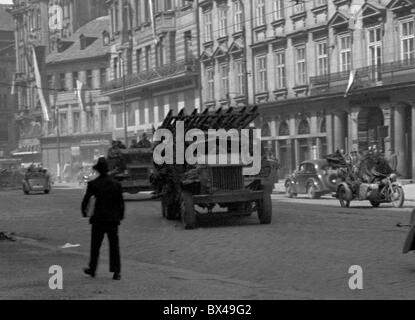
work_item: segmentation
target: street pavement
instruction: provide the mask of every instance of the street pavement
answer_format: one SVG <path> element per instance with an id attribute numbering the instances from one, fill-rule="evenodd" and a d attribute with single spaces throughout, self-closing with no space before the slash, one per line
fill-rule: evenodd
<path id="1" fill-rule="evenodd" d="M 185 232 L 178 221 L 166 221 L 161 218 L 160 203 L 156 201 L 142 202 L 149 195 L 126 196 L 126 218 L 120 230 L 123 269 L 121 282 L 113 281 L 108 270 L 108 244 L 104 242 L 97 278 L 93 279 L 83 276 L 81 270 L 88 262 L 90 229 L 88 222 L 80 217 L 80 202 L 84 190 L 74 185 L 57 185 L 50 195 L 24 195 L 18 190 L 0 192 L 0 231 L 16 233 L 17 242 L 0 241 L 0 299 L 237 299 L 412 299 L 415 295 L 415 254 L 402 255 L 402 248 L 408 230 L 396 228 L 396 223 L 408 223 L 415 197 L 409 196 L 404 208 L 396 209 L 386 204 L 374 210 L 368 202 L 353 202 L 351 209 L 340 208 L 338 201 L 327 196 L 319 200 L 311 200 L 304 197 L 289 199 L 277 191 L 273 196 L 273 224 L 260 226 L 256 215 L 241 218 L 217 216 L 201 217 L 199 229 Z M 350 290 L 348 283 L 351 276 L 348 272 L 351 265 L 360 265 L 363 270 L 364 290 Z M 49 268 L 53 265 L 63 266 L 63 290 L 49 290 Z M 80 244 L 78 248 L 60 249 L 65 243 Z"/>

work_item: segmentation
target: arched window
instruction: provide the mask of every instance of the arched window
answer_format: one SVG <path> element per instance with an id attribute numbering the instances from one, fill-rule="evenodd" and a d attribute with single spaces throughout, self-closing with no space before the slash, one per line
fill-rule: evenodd
<path id="1" fill-rule="evenodd" d="M 310 134 L 310 129 L 308 121 L 304 119 L 305 120 L 301 120 L 298 127 L 298 134 L 301 135 Z"/>
<path id="2" fill-rule="evenodd" d="M 286 121 L 283 121 L 280 125 L 279 132 L 279 136 L 286 136 L 290 135 L 289 131 L 289 127 Z"/>

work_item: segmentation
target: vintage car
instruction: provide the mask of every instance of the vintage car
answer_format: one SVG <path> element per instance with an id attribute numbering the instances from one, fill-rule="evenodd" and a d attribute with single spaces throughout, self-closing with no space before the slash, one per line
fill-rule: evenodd
<path id="1" fill-rule="evenodd" d="M 51 190 L 51 181 L 50 176 L 46 169 L 38 168 L 29 168 L 25 175 L 24 179 L 22 183 L 23 192 L 27 195 L 31 192 L 42 192 L 46 194 L 49 194 Z"/>
<path id="2" fill-rule="evenodd" d="M 300 194 L 307 194 L 310 199 L 316 199 L 321 197 L 322 195 L 336 192 L 338 178 L 337 169 L 331 167 L 326 159 L 321 159 L 317 160 L 310 160 L 302 162 L 299 166 L 299 169 L 289 176 L 287 178 L 285 182 L 286 195 L 291 198 Z"/>

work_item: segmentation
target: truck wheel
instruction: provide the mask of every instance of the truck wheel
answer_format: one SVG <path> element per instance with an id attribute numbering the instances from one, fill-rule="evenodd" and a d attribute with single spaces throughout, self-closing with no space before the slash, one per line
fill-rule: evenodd
<path id="1" fill-rule="evenodd" d="M 258 217 L 260 221 L 261 224 L 270 224 L 272 220 L 272 206 L 271 195 L 267 193 L 265 194 L 264 194 L 262 199 L 259 202 L 258 213 Z"/>
<path id="2" fill-rule="evenodd" d="M 376 201 L 372 201 L 374 200 L 370 201 L 370 202 L 372 206 L 372 207 L 377 208 L 380 206 L 380 202 Z"/>
<path id="3" fill-rule="evenodd" d="M 184 228 L 187 230 L 195 229 L 196 227 L 196 214 L 194 208 L 193 199 L 191 194 L 186 192 L 181 193 L 181 203 L 180 207 L 181 211 L 181 217 Z"/>
<path id="4" fill-rule="evenodd" d="M 402 208 L 405 200 L 404 192 L 402 187 L 398 186 L 392 186 L 391 199 L 392 203 L 395 208 Z"/>

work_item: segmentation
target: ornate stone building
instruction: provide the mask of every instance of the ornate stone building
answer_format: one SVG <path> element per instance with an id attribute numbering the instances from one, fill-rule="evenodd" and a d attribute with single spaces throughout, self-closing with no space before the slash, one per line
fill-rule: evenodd
<path id="1" fill-rule="evenodd" d="M 201 27 L 202 77 L 204 102 L 207 107 L 217 107 L 225 105 L 257 104 L 261 111 L 261 118 L 256 125 L 262 128 L 266 145 L 281 161 L 281 177 L 295 169 L 301 161 L 311 158 L 319 158 L 338 149 L 343 149 L 347 152 L 367 149 L 375 144 L 384 151 L 387 157 L 394 152 L 398 157 L 398 172 L 405 178 L 415 178 L 415 158 L 413 154 L 415 143 L 415 95 L 413 90 L 415 71 L 415 42 L 414 38 L 415 8 L 411 0 L 315 0 L 309 1 L 269 0 L 200 0 Z M 346 93 L 351 76 L 353 80 L 350 91 Z"/>
<path id="2" fill-rule="evenodd" d="M 199 90 L 199 71 L 197 42 L 198 36 L 198 28 L 196 10 L 196 5 L 191 1 L 157 0 L 152 1 L 144 0 L 108 0 L 111 27 L 109 35 L 112 47 L 111 53 L 110 80 L 105 87 L 105 93 L 110 97 L 116 138 L 124 141 L 126 130 L 129 142 L 145 131 L 152 136 L 153 128 L 157 128 L 167 113 L 171 108 L 176 113 L 185 107 L 188 112 L 200 107 Z M 153 2 L 153 11 L 149 6 Z M 154 12 L 154 21 L 150 13 Z M 124 111 L 124 97 L 126 102 Z"/>
<path id="3" fill-rule="evenodd" d="M 15 101 L 14 97 L 11 93 L 12 79 L 15 69 L 15 55 L 14 50 L 15 46 L 14 39 L 14 33 L 13 20 L 10 14 L 6 10 L 7 6 L 3 5 L 0 5 L 0 158 L 10 156 L 10 152 L 16 148 L 16 133 L 14 117 L 15 107 Z"/>

